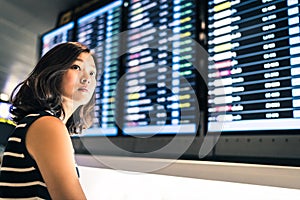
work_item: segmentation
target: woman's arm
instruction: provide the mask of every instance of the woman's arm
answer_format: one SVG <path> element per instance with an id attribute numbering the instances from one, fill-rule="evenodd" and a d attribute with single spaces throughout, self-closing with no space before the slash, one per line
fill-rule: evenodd
<path id="1" fill-rule="evenodd" d="M 74 154 L 71 139 L 65 126 L 60 119 L 50 116 L 46 116 L 38 119 L 30 126 L 26 136 L 26 146 L 29 152 L 36 162 L 47 186 L 49 192 L 52 199 L 68 199 L 77 200 L 86 199 L 86 198 L 80 184 L 75 166 Z"/>

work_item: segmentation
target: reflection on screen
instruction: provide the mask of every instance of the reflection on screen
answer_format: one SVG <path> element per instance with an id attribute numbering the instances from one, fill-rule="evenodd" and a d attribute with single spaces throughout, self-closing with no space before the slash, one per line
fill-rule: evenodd
<path id="1" fill-rule="evenodd" d="M 52 48 L 58 44 L 65 42 L 68 42 L 73 40 L 73 35 L 74 22 L 70 22 L 66 24 L 47 33 L 42 36 L 42 56 Z"/>
<path id="2" fill-rule="evenodd" d="M 209 9 L 208 28 L 210 61 L 214 61 L 209 67 L 209 130 L 214 131 L 215 124 L 222 123 L 224 131 L 269 130 L 290 129 L 300 129 L 300 86 L 300 51 L 299 0 L 280 0 L 276 1 L 270 0 L 251 0 L 243 1 L 209 0 Z"/>
<path id="3" fill-rule="evenodd" d="M 116 135 L 118 131 L 115 120 L 116 114 L 116 99 L 115 92 L 116 86 L 119 76 L 119 46 L 120 42 L 117 36 L 121 29 L 121 7 L 123 2 L 120 0 L 107 5 L 84 16 L 78 19 L 78 28 L 77 37 L 78 41 L 88 46 L 94 52 L 96 57 L 99 75 L 99 80 L 97 81 L 95 115 L 93 127 L 86 131 L 87 134 Z"/>

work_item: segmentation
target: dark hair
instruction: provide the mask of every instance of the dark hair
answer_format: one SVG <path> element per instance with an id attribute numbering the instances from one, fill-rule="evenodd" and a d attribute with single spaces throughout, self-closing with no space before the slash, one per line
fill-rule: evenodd
<path id="1" fill-rule="evenodd" d="M 62 106 L 61 88 L 62 78 L 67 69 L 71 66 L 79 55 L 83 52 L 90 53 L 90 50 L 82 44 L 77 42 L 66 42 L 68 43 L 63 43 L 56 46 L 47 52 L 39 61 L 33 70 L 25 80 L 19 84 L 17 86 L 13 91 L 10 100 L 12 104 L 10 111 L 13 116 L 12 120 L 17 123 L 27 115 L 39 111 L 47 110 L 53 113 L 57 117 L 65 116 L 65 112 Z M 93 118 L 94 114 L 93 110 L 95 103 L 95 93 L 88 103 L 79 107 L 68 120 L 66 124 L 70 134 L 77 134 L 82 132 L 82 130 L 87 128 L 92 125 Z"/>

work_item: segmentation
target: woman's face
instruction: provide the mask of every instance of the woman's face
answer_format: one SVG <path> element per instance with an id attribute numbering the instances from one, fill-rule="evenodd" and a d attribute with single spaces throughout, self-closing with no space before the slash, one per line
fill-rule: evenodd
<path id="1" fill-rule="evenodd" d="M 73 64 L 68 69 L 63 76 L 62 83 L 62 93 L 63 101 L 72 101 L 73 105 L 76 106 L 87 104 L 93 95 L 96 85 L 96 68 L 94 60 L 90 53 L 82 52 L 77 58 Z"/>

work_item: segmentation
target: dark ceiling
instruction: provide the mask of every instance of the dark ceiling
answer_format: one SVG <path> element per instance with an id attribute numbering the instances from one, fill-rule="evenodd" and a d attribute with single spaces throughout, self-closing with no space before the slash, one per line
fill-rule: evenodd
<path id="1" fill-rule="evenodd" d="M 84 1 L 80 0 L 0 0 L 0 42 L 1 46 L 0 53 L 0 92 L 9 95 L 14 87 L 27 76 L 27 75 L 33 68 L 37 61 L 39 45 L 39 35 L 55 27 L 59 14 L 69 9 L 80 5 Z"/>

